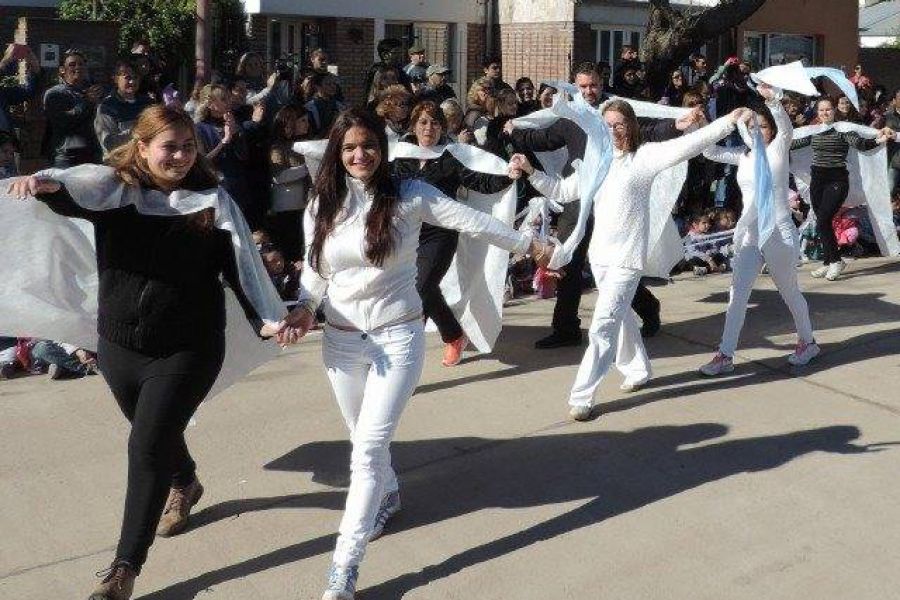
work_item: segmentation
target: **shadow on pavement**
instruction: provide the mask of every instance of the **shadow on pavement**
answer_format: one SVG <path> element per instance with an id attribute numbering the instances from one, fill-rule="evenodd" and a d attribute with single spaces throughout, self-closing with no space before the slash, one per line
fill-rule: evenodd
<path id="1" fill-rule="evenodd" d="M 393 443 L 394 464 L 401 476 L 404 509 L 389 526 L 389 533 L 422 527 L 489 508 L 521 508 L 584 500 L 585 505 L 496 540 L 477 545 L 447 559 L 361 591 L 357 598 L 372 600 L 398 599 L 409 591 L 447 577 L 470 567 L 701 486 L 738 474 L 770 470 L 810 453 L 858 454 L 878 450 L 851 443 L 861 435 L 857 427 L 842 425 L 768 436 L 713 442 L 729 432 L 724 424 L 702 423 L 689 425 L 648 427 L 626 432 L 605 431 L 544 435 L 512 439 L 452 438 Z M 213 586 L 334 550 L 334 534 L 308 540 L 188 579 L 142 597 L 146 600 L 186 600 Z M 346 482 L 350 444 L 341 440 L 305 444 L 266 465 L 266 469 L 295 472 L 312 471 L 316 481 Z M 196 521 L 200 524 L 243 513 L 295 506 L 340 507 L 344 493 L 336 491 L 302 495 L 230 501 L 201 511 Z"/>

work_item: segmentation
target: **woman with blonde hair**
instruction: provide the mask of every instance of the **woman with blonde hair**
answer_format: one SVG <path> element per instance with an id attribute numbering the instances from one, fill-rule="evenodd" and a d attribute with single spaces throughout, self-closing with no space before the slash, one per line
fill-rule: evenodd
<path id="1" fill-rule="evenodd" d="M 386 126 L 385 130 L 389 143 L 398 141 L 406 132 L 408 125 L 412 99 L 412 95 L 403 85 L 392 85 L 381 92 L 375 112 L 384 122 Z"/>
<path id="2" fill-rule="evenodd" d="M 193 124 L 184 112 L 158 105 L 147 108 L 135 124 L 131 140 L 111 153 L 108 166 L 87 165 L 18 178 L 9 186 L 9 193 L 21 200 L 31 195 L 62 217 L 88 220 L 93 225 L 99 281 L 96 322 L 98 361 L 103 375 L 131 427 L 128 445 L 128 478 L 123 521 L 115 558 L 90 600 L 128 600 L 155 536 L 171 536 L 185 529 L 191 508 L 204 493 L 183 434 L 190 418 L 218 378 L 225 357 L 226 301 L 222 278 L 236 296 L 246 317 L 260 337 L 274 335 L 285 311 L 253 246 L 250 232 L 230 197 L 217 186 L 217 179 L 206 159 L 200 154 Z M 60 262 L 75 261 L 80 257 L 62 256 Z"/>
<path id="3" fill-rule="evenodd" d="M 487 77 L 480 77 L 473 82 L 469 89 L 466 99 L 467 109 L 464 118 L 465 127 L 471 131 L 475 131 L 475 122 L 487 113 L 486 103 L 492 95 L 494 91 L 493 81 Z"/>

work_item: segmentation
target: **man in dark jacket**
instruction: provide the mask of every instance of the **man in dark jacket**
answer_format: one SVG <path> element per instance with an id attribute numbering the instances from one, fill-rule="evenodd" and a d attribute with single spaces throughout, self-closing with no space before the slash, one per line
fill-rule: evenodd
<path id="1" fill-rule="evenodd" d="M 46 91 L 43 102 L 49 130 L 45 149 L 48 158 L 56 168 L 68 168 L 79 164 L 100 162 L 101 151 L 94 128 L 96 106 L 103 97 L 103 88 L 98 85 L 89 85 L 87 66 L 84 56 L 79 51 L 69 51 L 64 55 L 60 73 L 62 82 Z"/>
<path id="2" fill-rule="evenodd" d="M 557 288 L 557 300 L 553 317 L 551 334 L 535 343 L 535 348 L 544 349 L 580 345 L 583 341 L 578 312 L 582 290 L 581 275 L 591 237 L 593 222 L 591 217 L 584 238 L 577 248 Z M 505 130 L 517 151 L 550 152 L 564 147 L 568 148 L 568 161 L 561 173 L 564 177 L 574 172 L 573 161 L 583 159 L 587 138 L 583 130 L 570 120 L 560 119 L 548 128 L 516 130 L 510 126 Z M 688 117 L 677 120 L 641 120 L 641 139 L 647 141 L 661 141 L 677 137 L 700 117 L 695 112 Z M 585 100 L 594 107 L 599 106 L 605 99 L 601 74 L 593 63 L 581 63 L 573 72 L 574 83 L 580 90 Z M 660 303 L 646 287 L 640 284 L 631 305 L 643 321 L 642 333 L 647 336 L 654 335 L 660 326 Z M 573 202 L 566 204 L 557 222 L 559 238 L 564 242 L 573 231 L 578 219 L 579 203 Z"/>
<path id="3" fill-rule="evenodd" d="M 427 86 L 416 95 L 415 102 L 428 100 L 434 102 L 439 105 L 447 99 L 456 98 L 456 94 L 452 87 L 446 83 L 447 77 L 450 72 L 448 68 L 442 65 L 431 65 L 426 69 L 427 81 Z"/>

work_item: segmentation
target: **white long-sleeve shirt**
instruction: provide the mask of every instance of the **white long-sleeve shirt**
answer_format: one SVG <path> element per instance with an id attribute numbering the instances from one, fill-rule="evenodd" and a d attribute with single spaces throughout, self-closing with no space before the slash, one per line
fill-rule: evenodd
<path id="1" fill-rule="evenodd" d="M 779 131 L 765 149 L 772 175 L 776 233 L 787 243 L 793 243 L 797 234 L 797 229 L 793 222 L 789 202 L 789 158 L 792 141 L 793 124 L 778 99 L 766 102 Z M 758 201 L 756 197 L 756 185 L 754 172 L 755 148 L 748 152 L 746 146 L 727 148 L 719 146 L 712 146 L 703 152 L 705 157 L 714 161 L 738 166 L 736 179 L 742 193 L 743 205 L 742 213 L 735 228 L 734 243 L 737 248 L 758 245 Z"/>
<path id="2" fill-rule="evenodd" d="M 588 252 L 590 263 L 606 266 L 614 266 L 641 271 L 645 270 L 649 249 L 649 201 L 652 184 L 657 174 L 696 155 L 731 132 L 734 126 L 726 116 L 696 131 L 668 141 L 644 144 L 635 152 L 627 153 L 616 150 L 608 172 L 594 199 L 594 229 Z M 533 186 L 546 197 L 565 203 L 580 199 L 578 172 L 563 179 L 536 170 L 529 178 Z M 679 190 L 672 190 L 673 195 Z"/>
<path id="3" fill-rule="evenodd" d="M 337 327 L 368 331 L 410 319 L 422 314 L 421 300 L 415 285 L 417 273 L 416 263 L 420 229 L 423 222 L 462 232 L 518 254 L 527 252 L 533 235 L 515 231 L 490 215 L 471 208 L 442 194 L 439 190 L 421 181 L 402 182 L 395 225 L 396 245 L 381 267 L 373 265 L 365 256 L 365 222 L 372 205 L 372 196 L 358 179 L 348 178 L 344 207 L 332 232 L 325 241 L 321 255 L 321 274 L 314 269 L 308 259 L 301 276 L 300 300 L 318 306 L 327 295 L 324 308 L 327 321 Z M 305 238 L 310 246 L 314 236 L 314 217 L 318 199 L 311 201 L 304 215 Z"/>

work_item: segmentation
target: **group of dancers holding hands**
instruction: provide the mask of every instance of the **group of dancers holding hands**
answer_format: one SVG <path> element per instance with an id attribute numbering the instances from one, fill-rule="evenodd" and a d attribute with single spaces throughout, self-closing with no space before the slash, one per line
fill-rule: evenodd
<path id="1" fill-rule="evenodd" d="M 128 600 L 155 536 L 175 535 L 186 527 L 190 511 L 204 493 L 183 436 L 190 417 L 228 369 L 230 346 L 245 343 L 250 329 L 233 316 L 242 315 L 257 336 L 285 345 L 300 341 L 314 325 L 320 307 L 325 314 L 322 359 L 352 443 L 350 485 L 323 600 L 352 600 L 365 551 L 401 506 L 398 480 L 391 466 L 390 445 L 402 413 L 420 379 L 425 359 L 425 312 L 417 278 L 422 227 L 449 230 L 517 254 L 530 254 L 542 266 L 561 269 L 585 234 L 583 225 L 564 243 L 542 239 L 462 203 L 418 177 L 397 178 L 391 168 L 389 143 L 383 125 L 364 110 L 350 109 L 337 118 L 324 151 L 303 225 L 308 246 L 298 305 L 288 314 L 271 284 L 240 213 L 198 150 L 196 130 L 188 117 L 174 109 L 154 105 L 142 113 L 128 143 L 113 153 L 105 166 L 85 165 L 6 181 L 3 210 L 15 215 L 17 227 L 32 224 L 34 237 L 82 232 L 84 220 L 93 225 L 91 250 L 46 245 L 58 263 L 74 262 L 93 251 L 98 285 L 84 293 L 96 296 L 94 323 L 100 369 L 132 429 L 128 444 L 128 479 L 122 528 L 115 556 L 90 600 Z M 793 365 L 807 364 L 819 351 L 795 271 L 799 243 L 788 205 L 788 176 L 792 126 L 780 102 L 781 91 L 761 80 L 757 88 L 762 101 L 756 111 L 742 108 L 668 140 L 643 143 L 633 104 L 617 98 L 591 106 L 577 93 L 574 101 L 557 100 L 559 118 L 571 114 L 588 137 L 584 158 L 568 177 L 541 171 L 521 153 L 510 158 L 506 178 L 526 178 L 543 195 L 562 203 L 580 201 L 581 210 L 594 212 L 588 255 L 598 292 L 585 351 L 568 398 L 572 419 L 584 420 L 590 417 L 599 384 L 614 363 L 643 374 L 637 386 L 650 379 L 650 363 L 630 305 L 658 239 L 647 199 L 657 175 L 697 155 L 736 165 L 745 207 L 735 233 L 736 256 L 725 328 L 717 356 L 701 370 L 709 376 L 730 370 L 750 291 L 764 260 L 795 321 L 799 343 L 788 359 Z M 37 307 L 9 306 L 20 327 L 40 328 L 46 318 Z M 725 149 L 715 144 L 738 129 L 746 145 Z M 426 123 L 431 138 L 440 119 Z M 884 130 L 875 144 L 894 134 Z"/>

